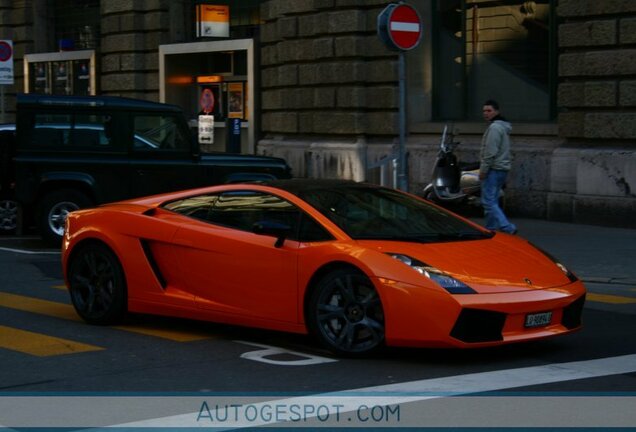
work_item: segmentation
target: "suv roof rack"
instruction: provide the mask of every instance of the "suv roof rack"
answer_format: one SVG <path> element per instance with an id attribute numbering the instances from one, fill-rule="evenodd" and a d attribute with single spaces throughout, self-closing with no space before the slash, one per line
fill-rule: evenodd
<path id="1" fill-rule="evenodd" d="M 181 108 L 175 105 L 147 101 L 115 96 L 70 96 L 52 95 L 30 94 L 17 94 L 17 105 L 21 107 L 34 106 L 85 107 L 119 109 L 139 109 L 155 111 L 160 111 L 181 112 Z"/>

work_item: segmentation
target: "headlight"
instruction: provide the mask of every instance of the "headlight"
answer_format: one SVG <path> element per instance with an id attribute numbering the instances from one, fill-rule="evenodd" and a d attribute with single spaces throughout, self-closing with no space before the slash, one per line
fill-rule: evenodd
<path id="1" fill-rule="evenodd" d="M 568 268 L 552 255 L 540 248 L 530 242 L 531 245 L 542 253 L 554 263 L 566 276 L 570 281 L 570 282 L 574 282 L 578 281 L 578 277 L 572 272 Z"/>
<path id="2" fill-rule="evenodd" d="M 477 292 L 462 282 L 445 273 L 440 270 L 426 264 L 420 261 L 403 254 L 388 253 L 389 256 L 400 261 L 409 266 L 421 274 L 427 277 L 439 285 L 451 294 L 474 294 Z"/>

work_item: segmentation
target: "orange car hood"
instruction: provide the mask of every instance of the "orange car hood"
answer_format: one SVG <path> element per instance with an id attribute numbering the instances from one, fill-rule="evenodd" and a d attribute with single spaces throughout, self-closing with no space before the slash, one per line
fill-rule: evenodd
<path id="1" fill-rule="evenodd" d="M 565 274 L 545 255 L 520 238 L 500 235 L 496 235 L 493 239 L 434 243 L 421 243 L 378 241 L 357 241 L 361 246 L 387 253 L 397 253 L 410 256 L 438 269 L 467 284 L 480 293 L 496 293 L 521 291 L 559 287 L 571 283 Z"/>

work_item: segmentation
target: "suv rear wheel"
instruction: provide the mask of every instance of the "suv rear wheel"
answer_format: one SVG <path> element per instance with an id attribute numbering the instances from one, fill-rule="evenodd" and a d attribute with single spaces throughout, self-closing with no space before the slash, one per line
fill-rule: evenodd
<path id="1" fill-rule="evenodd" d="M 66 218 L 69 213 L 78 209 L 88 207 L 92 205 L 91 200 L 83 193 L 74 189 L 60 189 L 47 193 L 40 202 L 37 214 L 37 222 L 40 235 L 51 245 L 59 246 L 61 242 L 64 231 Z"/>
<path id="2" fill-rule="evenodd" d="M 17 228 L 18 222 L 18 203 L 14 200 L 8 197 L 0 197 L 0 233 L 8 233 L 13 232 Z"/>

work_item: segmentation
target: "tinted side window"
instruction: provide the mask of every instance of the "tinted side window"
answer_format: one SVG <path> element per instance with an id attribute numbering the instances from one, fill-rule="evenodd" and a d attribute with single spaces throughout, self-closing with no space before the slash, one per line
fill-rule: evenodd
<path id="1" fill-rule="evenodd" d="M 75 116 L 70 139 L 72 146 L 77 147 L 106 148 L 112 146 L 112 132 L 113 128 L 111 115 L 91 115 L 79 114 Z"/>
<path id="2" fill-rule="evenodd" d="M 37 149 L 97 151 L 109 151 L 114 149 L 114 143 L 111 136 L 112 124 L 112 116 L 100 114 L 85 114 L 63 113 L 54 114 L 48 113 L 34 114 L 27 134 L 28 138 L 24 144 L 30 148 Z"/>
<path id="3" fill-rule="evenodd" d="M 327 231 L 317 222 L 311 217 L 303 212 L 301 218 L 299 232 L 299 241 L 306 242 L 314 242 L 327 241 L 334 240 L 334 237 Z"/>
<path id="4" fill-rule="evenodd" d="M 291 227 L 293 233 L 297 232 L 300 212 L 294 205 L 276 196 L 259 192 L 249 191 L 234 191 L 221 194 L 209 215 L 209 221 L 218 224 L 250 232 L 255 223 L 265 220 L 282 223 Z"/>
<path id="5" fill-rule="evenodd" d="M 303 212 L 294 205 L 276 196 L 253 191 L 234 191 L 222 194 L 204 195 L 192 197 L 172 202 L 163 206 L 165 209 L 208 222 L 245 231 L 252 231 L 254 223 L 266 220 L 280 223 L 290 226 L 292 232 L 288 238 L 304 242 L 312 242 L 333 240 L 331 234 L 327 231 L 311 217 Z"/>
<path id="6" fill-rule="evenodd" d="M 134 139 L 133 148 L 137 151 L 171 151 L 188 152 L 191 151 L 189 134 L 180 126 L 181 122 L 175 116 L 149 115 L 136 115 L 134 118 Z"/>
<path id="7" fill-rule="evenodd" d="M 69 144 L 69 130 L 73 121 L 71 114 L 35 114 L 33 127 L 30 131 L 30 138 L 26 143 L 29 147 L 46 149 L 49 148 L 63 148 Z"/>
<path id="8" fill-rule="evenodd" d="M 179 213 L 187 216 L 206 221 L 209 221 L 209 214 L 215 202 L 218 198 L 218 195 L 204 195 L 200 196 L 196 196 L 172 202 L 169 203 L 163 206 L 165 209 Z"/>

